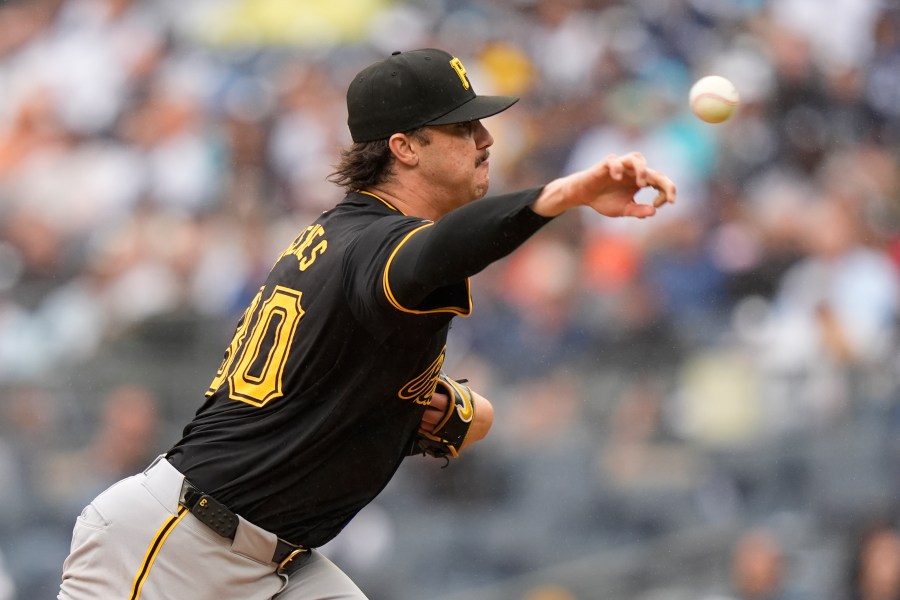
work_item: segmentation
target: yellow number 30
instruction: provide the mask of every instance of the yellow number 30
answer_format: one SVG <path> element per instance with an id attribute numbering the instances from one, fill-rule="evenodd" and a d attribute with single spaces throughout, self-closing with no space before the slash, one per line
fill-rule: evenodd
<path id="1" fill-rule="evenodd" d="M 223 383 L 228 382 L 229 398 L 260 407 L 283 395 L 282 378 L 289 351 L 299 322 L 304 313 L 300 305 L 301 292 L 277 285 L 271 295 L 261 305 L 262 289 L 257 295 L 247 310 L 228 348 L 224 359 L 206 394 L 213 394 Z"/>

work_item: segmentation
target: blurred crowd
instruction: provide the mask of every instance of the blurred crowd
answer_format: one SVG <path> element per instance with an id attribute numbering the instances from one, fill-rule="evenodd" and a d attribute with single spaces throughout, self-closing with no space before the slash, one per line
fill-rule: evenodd
<path id="1" fill-rule="evenodd" d="M 678 183 L 679 202 L 647 221 L 609 221 L 581 211 L 556 219 L 513 255 L 473 278 L 474 314 L 452 328 L 447 370 L 492 398 L 498 414 L 491 437 L 448 467 L 413 457 L 384 494 L 325 549 L 377 600 L 411 600 L 496 581 L 602 551 L 711 526 L 735 527 L 734 565 L 651 593 L 646 598 L 897 600 L 900 596 L 899 439 L 900 177 L 900 11 L 891 0 L 307 0 L 192 0 L 3 0 L 0 11 L 0 391 L 0 600 L 54 597 L 72 526 L 83 504 L 112 481 L 141 469 L 172 443 L 201 400 L 239 315 L 275 259 L 311 217 L 340 200 L 340 190 L 325 180 L 348 138 L 344 100 L 345 86 L 359 68 L 396 50 L 440 46 L 461 58 L 478 93 L 521 95 L 516 107 L 485 122 L 492 134 L 492 193 L 534 186 L 607 156 L 637 150 Z M 686 109 L 691 82 L 708 73 L 729 77 L 743 97 L 737 116 L 722 125 L 703 124 Z M 580 592 L 550 586 L 530 591 L 528 599 L 587 600 Z M 711 547 L 709 568 L 732 549 Z"/>

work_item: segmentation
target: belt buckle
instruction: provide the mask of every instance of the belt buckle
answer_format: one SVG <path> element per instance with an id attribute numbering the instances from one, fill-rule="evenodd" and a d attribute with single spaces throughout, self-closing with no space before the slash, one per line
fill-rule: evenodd
<path id="1" fill-rule="evenodd" d="M 278 564 L 277 570 L 280 574 L 297 556 L 307 551 L 307 549 L 303 547 L 298 547 L 293 550 L 289 555 Z"/>

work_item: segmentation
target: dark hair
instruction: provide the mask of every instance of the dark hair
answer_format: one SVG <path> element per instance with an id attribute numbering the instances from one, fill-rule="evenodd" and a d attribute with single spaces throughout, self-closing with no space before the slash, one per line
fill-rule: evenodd
<path id="1" fill-rule="evenodd" d="M 341 151 L 340 162 L 334 167 L 334 171 L 328 176 L 327 180 L 349 191 L 366 189 L 389 180 L 393 173 L 394 157 L 389 147 L 389 139 L 381 139 L 372 141 L 355 143 Z M 431 140 L 424 127 L 404 133 L 425 145 L 429 144 Z"/>

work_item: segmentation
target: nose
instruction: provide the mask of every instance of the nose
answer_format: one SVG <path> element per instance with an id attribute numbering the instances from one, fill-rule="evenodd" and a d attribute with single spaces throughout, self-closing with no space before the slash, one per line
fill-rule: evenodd
<path id="1" fill-rule="evenodd" d="M 482 149 L 490 147 L 494 143 L 494 139 L 488 130 L 484 126 L 480 120 L 475 122 L 474 140 L 475 139 L 477 148 Z"/>

